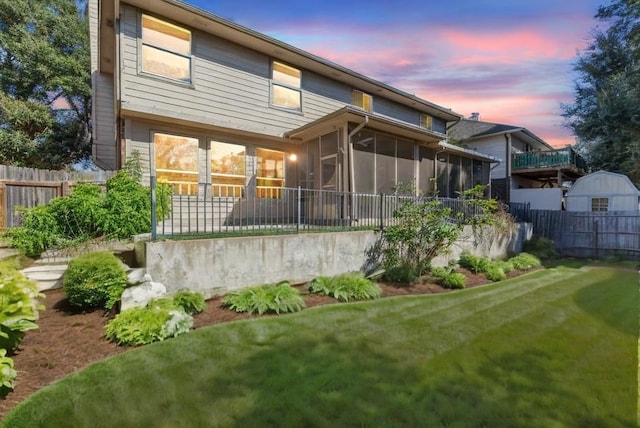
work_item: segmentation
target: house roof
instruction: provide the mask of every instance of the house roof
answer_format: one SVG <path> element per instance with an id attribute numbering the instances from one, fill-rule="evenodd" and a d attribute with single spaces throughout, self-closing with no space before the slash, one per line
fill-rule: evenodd
<path id="1" fill-rule="evenodd" d="M 423 145 L 431 147 L 435 150 L 453 152 L 457 153 L 465 157 L 498 164 L 501 160 L 491 156 L 444 142 L 445 135 L 419 126 L 406 123 L 384 115 L 365 111 L 353 106 L 346 106 L 323 117 L 284 134 L 286 138 L 305 139 L 318 135 L 346 122 L 365 123 L 367 127 L 399 136 L 412 139 Z"/>
<path id="2" fill-rule="evenodd" d="M 466 119 L 462 119 L 449 129 L 449 136 L 453 139 L 463 142 L 467 142 L 492 136 L 510 134 L 517 134 L 519 138 L 537 148 L 541 146 L 550 150 L 554 148 L 549 144 L 525 128 L 511 125 L 495 123 Z"/>
<path id="3" fill-rule="evenodd" d="M 463 115 L 403 91 L 293 46 L 215 15 L 207 11 L 178 0 L 101 0 L 100 27 L 101 36 L 100 63 L 105 72 L 113 72 L 115 61 L 115 38 L 114 21 L 118 13 L 119 3 L 127 3 L 142 9 L 149 13 L 165 17 L 187 26 L 225 39 L 265 54 L 271 57 L 314 72 L 344 83 L 372 95 L 386 98 L 449 122 L 461 119 Z"/>

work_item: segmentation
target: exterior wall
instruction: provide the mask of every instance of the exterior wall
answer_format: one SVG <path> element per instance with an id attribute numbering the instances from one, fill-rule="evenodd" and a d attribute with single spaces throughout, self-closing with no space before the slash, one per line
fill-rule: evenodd
<path id="1" fill-rule="evenodd" d="M 592 198 L 608 198 L 609 200 L 608 211 L 619 211 L 630 212 L 632 211 L 639 212 L 640 197 L 636 195 L 567 195 L 566 199 L 567 211 L 580 212 L 587 212 L 592 210 L 591 202 Z"/>
<path id="2" fill-rule="evenodd" d="M 511 189 L 511 195 L 510 202 L 523 203 L 530 203 L 530 209 L 541 210 L 562 210 L 562 204 L 563 190 L 559 188 L 549 188 L 539 189 Z"/>
<path id="3" fill-rule="evenodd" d="M 468 143 L 468 148 L 472 150 L 476 150 L 480 153 L 494 157 L 501 160 L 501 162 L 491 170 L 491 179 L 501 179 L 506 178 L 506 140 L 504 135 L 495 135 L 497 136 L 492 136 L 482 139 L 474 140 Z"/>
<path id="4" fill-rule="evenodd" d="M 137 112 L 270 136 L 279 136 L 286 132 L 318 119 L 351 103 L 352 88 L 347 85 L 302 69 L 302 112 L 270 107 L 270 77 L 271 57 L 197 30 L 192 30 L 192 41 L 193 75 L 191 84 L 185 84 L 160 77 L 138 73 L 139 65 L 138 51 L 140 28 L 140 10 L 124 4 L 121 8 L 121 29 L 122 109 Z M 374 97 L 374 111 L 419 126 L 420 112 L 387 100 Z M 434 130 L 444 132 L 444 122 L 434 118 Z"/>
<path id="5" fill-rule="evenodd" d="M 366 251 L 375 243 L 377 236 L 374 231 L 361 231 L 278 236 L 250 237 L 152 242 L 146 242 L 145 257 L 146 269 L 153 279 L 164 284 L 171 293 L 185 287 L 203 293 L 207 298 L 250 286 L 287 280 L 293 283 L 302 283 L 320 275 L 330 276 L 363 269 L 367 261 Z M 519 252 L 523 242 L 531 233 L 530 227 L 522 226 L 512 237 L 497 237 L 490 234 L 479 244 L 474 241 L 469 230 L 454 248 L 452 253 L 436 260 L 436 264 L 446 264 L 448 258 L 458 258 L 462 249 L 470 249 L 476 253 L 496 258 L 506 257 L 510 252 Z"/>
<path id="6" fill-rule="evenodd" d="M 88 11 L 90 35 L 91 65 L 91 73 L 93 93 L 92 115 L 94 119 L 93 134 L 93 146 L 95 162 L 104 168 L 113 170 L 118 168 L 117 157 L 115 108 L 114 103 L 114 83 L 113 76 L 99 71 L 98 27 L 99 23 L 98 16 L 98 1 L 88 1 Z"/>

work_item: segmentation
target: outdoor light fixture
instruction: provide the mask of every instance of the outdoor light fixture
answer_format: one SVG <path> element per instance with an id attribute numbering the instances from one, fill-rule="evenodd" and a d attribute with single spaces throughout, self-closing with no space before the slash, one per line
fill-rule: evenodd
<path id="1" fill-rule="evenodd" d="M 295 153 L 291 153 L 289 156 L 289 160 L 292 161 L 296 161 L 297 159 L 297 155 Z"/>

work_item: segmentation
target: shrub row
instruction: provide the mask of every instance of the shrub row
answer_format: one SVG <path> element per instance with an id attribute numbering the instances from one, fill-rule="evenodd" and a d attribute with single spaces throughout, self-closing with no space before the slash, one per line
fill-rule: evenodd
<path id="1" fill-rule="evenodd" d="M 528 253 L 522 253 L 507 260 L 492 260 L 488 258 L 475 255 L 465 251 L 462 253 L 458 262 L 460 266 L 469 270 L 475 273 L 483 273 L 487 279 L 495 282 L 500 281 L 506 278 L 508 273 L 514 269 L 523 270 L 527 270 L 541 265 L 540 259 Z"/>
<path id="2" fill-rule="evenodd" d="M 105 193 L 99 186 L 92 184 L 78 184 L 70 195 L 53 199 L 49 204 L 35 207 L 24 211 L 22 226 L 9 229 L 5 235 L 11 239 L 11 246 L 19 249 L 30 257 L 38 256 L 47 249 L 67 247 L 101 236 L 117 239 L 125 239 L 137 234 L 149 232 L 151 228 L 151 198 L 149 189 L 138 182 L 139 175 L 134 166 L 129 165 L 107 180 Z M 160 184 L 157 193 L 159 219 L 166 217 L 170 210 L 170 187 Z M 135 157 L 131 162 L 136 162 Z"/>

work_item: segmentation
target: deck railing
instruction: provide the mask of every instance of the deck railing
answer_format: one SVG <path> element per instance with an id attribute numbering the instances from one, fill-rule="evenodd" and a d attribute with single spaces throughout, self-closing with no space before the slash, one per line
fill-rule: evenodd
<path id="1" fill-rule="evenodd" d="M 232 191 L 214 185 L 201 183 L 198 194 L 174 195 L 170 201 L 170 213 L 164 213 L 159 209 L 156 223 L 153 227 L 153 236 L 225 234 L 262 234 L 295 233 L 307 231 L 326 230 L 381 229 L 396 222 L 394 212 L 413 197 L 394 194 L 368 194 L 280 187 L 248 186 Z M 452 209 L 453 214 L 461 213 L 466 217 L 480 214 L 479 207 L 466 201 L 458 199 L 438 198 L 442 205 Z"/>
<path id="2" fill-rule="evenodd" d="M 561 167 L 573 167 L 579 170 L 586 171 L 587 167 L 586 161 L 571 147 L 561 149 L 545 151 L 518 153 L 512 155 L 512 170 L 525 169 L 535 169 Z"/>

